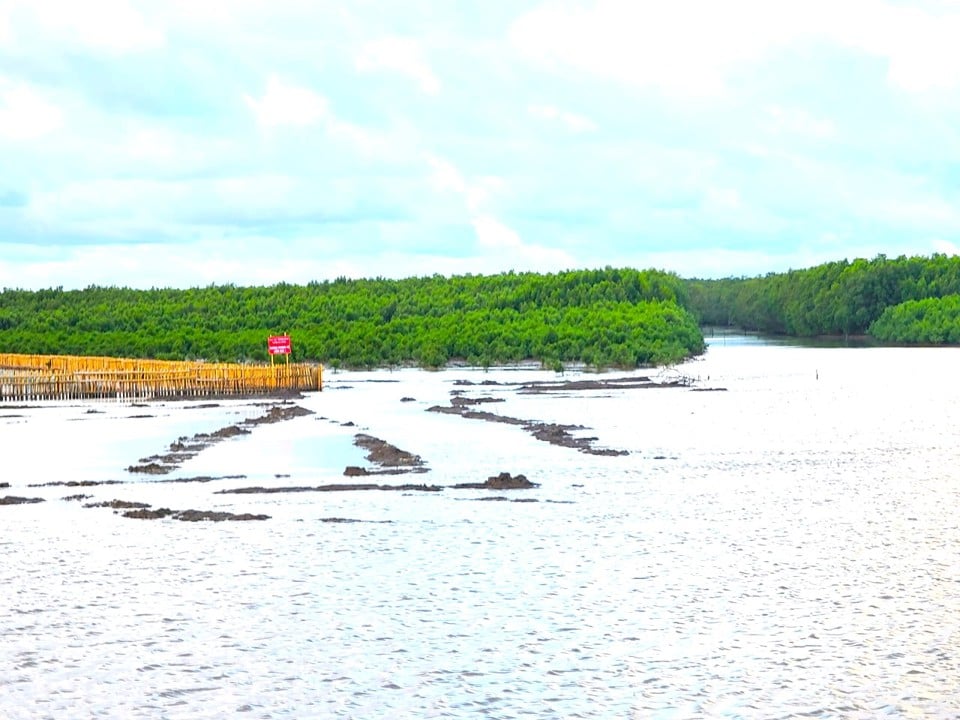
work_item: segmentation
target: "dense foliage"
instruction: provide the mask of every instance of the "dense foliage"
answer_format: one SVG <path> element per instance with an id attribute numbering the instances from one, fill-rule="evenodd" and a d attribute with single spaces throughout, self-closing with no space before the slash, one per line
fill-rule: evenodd
<path id="1" fill-rule="evenodd" d="M 904 303 L 960 293 L 960 258 L 937 254 L 930 257 L 903 257 L 889 259 L 882 255 L 870 260 L 861 259 L 828 263 L 811 268 L 753 278 L 732 278 L 720 280 L 689 280 L 689 305 L 703 324 L 739 326 L 751 330 L 799 336 L 875 334 L 878 339 L 895 339 L 890 330 L 892 320 L 874 324 L 892 307 Z M 904 341 L 913 336 L 920 337 L 923 333 L 917 330 L 897 334 Z M 899 326 L 906 322 L 910 309 L 897 316 Z M 954 305 L 945 303 L 939 306 L 947 314 Z M 921 307 L 933 308 L 935 304 Z"/>
<path id="2" fill-rule="evenodd" d="M 960 295 L 951 295 L 944 297 L 909 301 L 887 308 L 882 314 L 869 328 L 870 335 L 884 342 L 934 344 L 960 344 Z"/>
<path id="3" fill-rule="evenodd" d="M 685 309 L 686 285 L 674 275 L 665 272 L 611 269 L 553 274 L 509 273 L 491 276 L 426 277 L 401 280 L 339 280 L 301 285 L 280 284 L 268 287 L 214 286 L 184 290 L 92 287 L 82 290 L 4 290 L 0 295 L 0 351 L 236 361 L 267 360 L 266 336 L 289 333 L 293 340 L 293 360 L 316 360 L 335 366 L 366 367 L 411 363 L 434 367 L 456 358 L 481 366 L 536 358 L 547 363 L 582 362 L 596 366 L 629 366 L 670 363 L 704 351 L 703 339 L 694 317 Z"/>

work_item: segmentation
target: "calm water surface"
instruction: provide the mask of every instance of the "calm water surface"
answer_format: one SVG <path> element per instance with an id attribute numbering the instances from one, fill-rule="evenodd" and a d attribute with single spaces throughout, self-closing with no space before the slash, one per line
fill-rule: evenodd
<path id="1" fill-rule="evenodd" d="M 161 507 L 269 513 L 265 522 L 215 523 L 134 520 L 60 499 L 80 489 L 27 485 L 64 480 L 132 480 L 125 468 L 183 435 L 210 431 L 262 413 L 251 403 L 133 405 L 121 402 L 0 409 L 3 494 L 46 498 L 41 504 L 0 507 L 0 716 L 7 718 L 727 718 L 952 718 L 960 716 L 960 549 L 959 352 L 951 349 L 803 348 L 716 337 L 705 357 L 679 369 L 715 392 L 668 389 L 527 395 L 509 386 L 454 386 L 454 381 L 554 379 L 554 374 L 520 370 L 329 374 L 326 392 L 298 401 L 318 414 L 272 425 L 210 447 L 182 466 L 172 477 L 244 475 L 244 479 L 181 484 L 140 482 L 83 489 L 95 500 L 141 500 Z M 216 496 L 217 489 L 251 485 L 313 485 L 344 482 L 343 467 L 365 463 L 351 442 L 355 432 L 367 432 L 424 457 L 429 474 L 378 478 L 381 482 L 475 483 L 500 472 L 523 473 L 541 486 L 509 495 L 538 502 L 481 502 L 491 491 L 445 489 L 442 493 L 354 492 Z M 540 442 L 517 427 L 426 412 L 457 388 L 474 397 L 503 398 L 483 409 L 523 419 L 583 425 L 580 433 L 629 456 L 594 456 Z M 333 516 L 366 522 L 324 523 Z"/>

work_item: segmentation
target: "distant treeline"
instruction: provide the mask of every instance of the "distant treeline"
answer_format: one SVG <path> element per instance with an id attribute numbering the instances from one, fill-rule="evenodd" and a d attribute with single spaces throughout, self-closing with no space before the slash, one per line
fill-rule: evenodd
<path id="1" fill-rule="evenodd" d="M 704 351 L 704 340 L 694 316 L 687 309 L 687 285 L 675 275 L 657 270 L 610 269 L 552 274 L 508 273 L 491 276 L 426 277 L 401 280 L 338 280 L 300 285 L 282 284 L 266 287 L 213 286 L 186 290 L 91 287 L 81 290 L 4 290 L 0 295 L 0 351 L 13 352 L 239 361 L 266 361 L 268 334 L 291 334 L 294 361 L 319 361 L 335 367 L 368 367 L 409 364 L 436 367 L 456 358 L 480 367 L 535 358 L 552 367 L 573 361 L 600 367 L 672 363 Z"/>
<path id="2" fill-rule="evenodd" d="M 828 263 L 811 268 L 753 278 L 731 278 L 720 280 L 688 280 L 689 306 L 704 325 L 734 326 L 769 333 L 808 337 L 823 335 L 868 335 L 885 342 L 914 343 L 960 343 L 960 258 L 937 254 L 930 257 L 899 257 L 892 260 L 881 254 L 872 260 L 861 259 Z"/>

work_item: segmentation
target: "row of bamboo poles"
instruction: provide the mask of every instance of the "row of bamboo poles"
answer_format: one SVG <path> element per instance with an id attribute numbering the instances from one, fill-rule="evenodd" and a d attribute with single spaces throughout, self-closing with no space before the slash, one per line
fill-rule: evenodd
<path id="1" fill-rule="evenodd" d="M 74 356 L 55 356 L 0 353 L 0 401 L 25 401 L 103 398 L 132 399 L 203 397 L 267 394 L 283 390 L 314 391 L 322 389 L 322 366 L 302 363 L 284 363 L 272 365 L 255 365 Z"/>

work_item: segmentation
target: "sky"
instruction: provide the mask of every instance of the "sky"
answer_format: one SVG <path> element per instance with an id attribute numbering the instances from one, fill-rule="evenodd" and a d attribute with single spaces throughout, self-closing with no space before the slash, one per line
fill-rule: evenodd
<path id="1" fill-rule="evenodd" d="M 847 258 L 959 252 L 960 233 L 960 0 L 823 0 L 655 0 L 0 0 L 0 288 L 169 287 L 303 283 L 341 277 L 401 277 L 613 267 L 660 268 L 687 277 L 755 276 Z"/>

